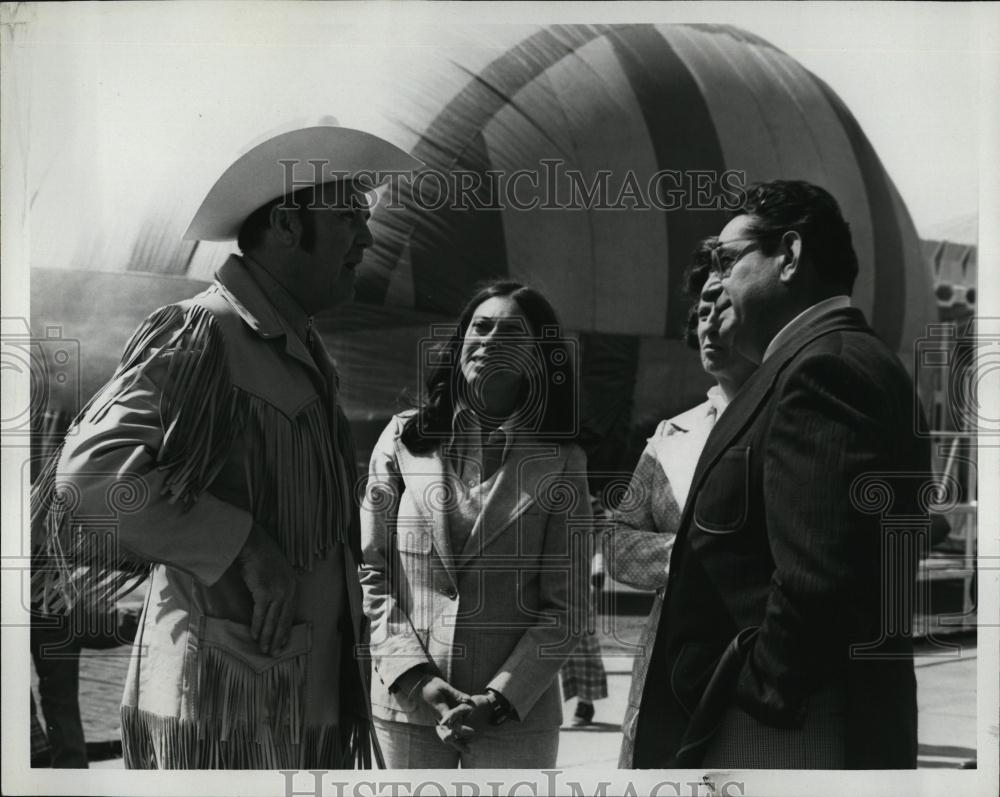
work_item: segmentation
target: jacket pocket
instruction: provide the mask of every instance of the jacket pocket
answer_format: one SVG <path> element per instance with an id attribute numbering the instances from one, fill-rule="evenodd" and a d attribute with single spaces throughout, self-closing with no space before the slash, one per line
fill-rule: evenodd
<path id="1" fill-rule="evenodd" d="M 694 512 L 694 522 L 700 530 L 712 534 L 729 534 L 740 530 L 747 520 L 749 500 L 750 446 L 741 446 L 727 450 L 707 475 L 697 495 Z"/>
<path id="2" fill-rule="evenodd" d="M 693 713 L 699 702 L 704 690 L 714 671 L 720 655 L 711 646 L 697 642 L 689 642 L 682 646 L 670 674 L 670 687 L 676 700 L 689 715 Z"/>
<path id="3" fill-rule="evenodd" d="M 200 622 L 193 715 L 199 727 L 217 727 L 221 741 L 227 741 L 234 734 L 260 739 L 269 737 L 295 744 L 299 744 L 303 721 L 308 658 L 311 651 L 311 626 L 307 623 L 293 625 L 285 650 L 278 656 L 263 654 L 252 637 L 248 626 L 225 619 L 205 616 Z"/>
<path id="4" fill-rule="evenodd" d="M 432 546 L 432 529 L 425 524 L 419 523 L 403 523 L 401 520 L 398 524 L 395 536 L 396 546 L 399 552 L 422 555 L 426 555 L 430 553 Z"/>

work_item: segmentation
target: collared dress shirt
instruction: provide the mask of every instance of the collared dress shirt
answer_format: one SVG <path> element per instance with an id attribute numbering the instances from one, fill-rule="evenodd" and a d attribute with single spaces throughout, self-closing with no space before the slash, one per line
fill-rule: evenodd
<path id="1" fill-rule="evenodd" d="M 462 551 L 497 480 L 500 468 L 506 460 L 512 438 L 504 424 L 488 432 L 479 424 L 474 412 L 461 406 L 454 414 L 452 436 L 447 445 L 445 459 L 448 464 L 455 491 L 455 511 L 448 516 L 449 532 L 453 551 Z"/>

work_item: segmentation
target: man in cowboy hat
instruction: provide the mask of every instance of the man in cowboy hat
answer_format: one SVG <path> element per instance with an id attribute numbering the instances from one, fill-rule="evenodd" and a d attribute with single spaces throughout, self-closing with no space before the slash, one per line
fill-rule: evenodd
<path id="1" fill-rule="evenodd" d="M 419 163 L 390 143 L 361 131 L 320 125 L 278 135 L 249 150 L 232 164 L 210 190 L 184 237 L 199 240 L 237 240 L 243 256 L 232 255 L 220 268 L 211 287 L 196 297 L 155 311 L 134 334 L 112 379 L 83 410 L 42 482 L 39 521 L 46 527 L 51 568 L 44 593 L 72 602 L 110 600 L 149 574 L 148 595 L 127 678 L 121 716 L 125 762 L 131 768 L 338 768 L 370 765 L 367 670 L 353 653 L 363 636 L 353 442 L 339 402 L 337 373 L 313 325 L 313 315 L 352 298 L 354 272 L 371 240 L 364 192 L 382 182 L 381 176 L 411 171 Z M 98 542 L 90 519 L 110 515 L 115 523 L 110 544 Z"/>

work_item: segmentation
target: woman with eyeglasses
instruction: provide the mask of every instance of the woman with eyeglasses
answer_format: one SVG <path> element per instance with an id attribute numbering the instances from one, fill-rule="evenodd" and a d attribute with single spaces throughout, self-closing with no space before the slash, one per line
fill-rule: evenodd
<path id="1" fill-rule="evenodd" d="M 635 657 L 632 683 L 623 726 L 624 735 L 619 767 L 631 768 L 638 709 L 663 602 L 668 566 L 675 537 L 699 455 L 716 421 L 757 366 L 733 349 L 734 317 L 730 301 L 721 288 L 717 239 L 708 237 L 699 243 L 687 276 L 687 292 L 696 299 L 689 312 L 685 339 L 688 345 L 699 350 L 703 369 L 716 380 L 705 402 L 673 418 L 661 422 L 650 439 L 633 474 L 627 495 L 613 514 L 613 525 L 605 540 L 605 565 L 609 576 L 622 583 L 658 592 L 638 646 L 648 654 Z M 726 266 L 725 252 L 721 268 Z"/>
<path id="2" fill-rule="evenodd" d="M 570 346 L 562 337 L 550 302 L 532 288 L 506 281 L 490 284 L 469 300 L 444 351 L 428 352 L 427 398 L 417 410 L 394 416 L 374 448 L 362 516 L 364 606 L 371 623 L 372 703 L 376 731 L 389 768 L 544 768 L 555 766 L 562 712 L 557 672 L 581 636 L 589 572 L 588 537 L 591 524 L 584 454 L 572 441 L 576 385 Z"/>

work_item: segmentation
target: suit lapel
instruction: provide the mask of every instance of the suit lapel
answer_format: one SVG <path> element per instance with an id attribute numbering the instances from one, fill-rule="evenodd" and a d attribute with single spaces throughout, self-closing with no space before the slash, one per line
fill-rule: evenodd
<path id="1" fill-rule="evenodd" d="M 506 459 L 498 471 L 496 481 L 462 550 L 455 563 L 458 569 L 480 554 L 535 502 L 537 491 L 546 474 L 560 472 L 561 460 L 553 457 L 553 446 L 537 443 L 532 444 L 519 441 L 511 446 Z"/>
<path id="2" fill-rule="evenodd" d="M 709 436 L 699 459 L 692 481 L 681 524 L 682 529 L 687 523 L 694 497 L 705 475 L 756 415 L 786 365 L 804 348 L 819 338 L 836 331 L 848 330 L 872 332 L 865 322 L 862 313 L 854 307 L 831 311 L 803 329 L 798 336 L 780 348 L 754 373 L 719 419 Z"/>
<path id="3" fill-rule="evenodd" d="M 415 507 L 420 515 L 431 520 L 432 526 L 432 544 L 453 582 L 455 581 L 455 566 L 447 520 L 447 507 L 450 488 L 447 483 L 444 465 L 440 452 L 436 451 L 428 454 L 418 456 L 412 455 L 404 445 L 400 444 L 398 448 L 401 472 L 404 480 L 405 490 L 410 493 Z"/>

